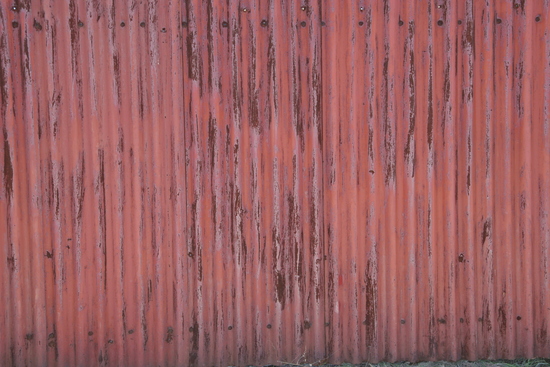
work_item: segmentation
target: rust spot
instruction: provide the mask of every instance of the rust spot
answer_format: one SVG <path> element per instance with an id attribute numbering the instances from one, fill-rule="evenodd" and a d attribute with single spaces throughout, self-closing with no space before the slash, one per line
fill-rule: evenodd
<path id="1" fill-rule="evenodd" d="M 4 142 L 4 165 L 3 169 L 4 183 L 4 188 L 9 201 L 13 200 L 13 177 L 14 173 L 11 159 L 10 146 L 7 131 L 5 126 L 3 130 Z"/>
<path id="2" fill-rule="evenodd" d="M 485 244 L 486 239 L 491 236 L 491 222 L 490 218 L 487 218 L 487 221 L 486 219 L 483 226 L 482 239 L 482 244 Z"/>

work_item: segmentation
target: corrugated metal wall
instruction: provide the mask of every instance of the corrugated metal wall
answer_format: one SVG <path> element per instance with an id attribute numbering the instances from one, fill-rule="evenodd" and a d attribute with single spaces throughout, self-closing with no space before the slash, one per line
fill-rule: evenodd
<path id="1" fill-rule="evenodd" d="M 105 0 L 1 0 L 0 5 L 0 116 L 1 120 L 0 251 L 0 365 L 152 366 L 207 365 L 400 360 L 550 357 L 550 275 L 547 268 L 550 255 L 550 2 L 546 0 L 316 0 L 203 0 L 173 1 Z"/>

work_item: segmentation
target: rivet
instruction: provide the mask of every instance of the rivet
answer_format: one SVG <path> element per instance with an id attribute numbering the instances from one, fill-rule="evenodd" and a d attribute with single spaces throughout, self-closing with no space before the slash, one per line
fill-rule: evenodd
<path id="1" fill-rule="evenodd" d="M 306 6 L 301 6 L 301 10 L 304 11 L 307 9 Z"/>
<path id="2" fill-rule="evenodd" d="M 84 25 L 85 24 L 81 21 L 78 21 L 78 27 L 82 28 Z"/>
<path id="3" fill-rule="evenodd" d="M 363 26 L 364 24 L 363 20 L 362 22 L 361 20 L 358 24 L 360 25 L 358 26 Z"/>
<path id="4" fill-rule="evenodd" d="M 94 334 L 93 331 L 89 331 L 88 334 L 88 336 L 92 336 Z"/>
<path id="5" fill-rule="evenodd" d="M 401 20 L 400 19 L 398 23 L 399 25 L 400 26 L 401 26 L 405 23 Z"/>
<path id="6" fill-rule="evenodd" d="M 462 20 L 458 20 L 458 25 L 461 25 L 462 24 Z"/>
<path id="7" fill-rule="evenodd" d="M 114 342 L 115 341 L 111 339 L 107 342 L 110 344 L 113 344 Z"/>
<path id="8" fill-rule="evenodd" d="M 518 321 L 522 319 L 521 316 L 517 316 L 517 318 L 516 318 Z"/>
<path id="9" fill-rule="evenodd" d="M 228 326 L 228 330 L 232 330 L 234 328 L 231 326 L 232 325 Z"/>
<path id="10" fill-rule="evenodd" d="M 261 22 L 261 26 L 264 27 L 266 27 L 268 24 L 267 20 L 262 20 Z"/>
<path id="11" fill-rule="evenodd" d="M 437 24 L 440 26 L 444 25 L 443 24 L 443 21 L 442 20 L 438 20 Z"/>
<path id="12" fill-rule="evenodd" d="M 133 334 L 134 332 L 133 328 L 132 330 L 131 328 L 128 332 L 129 334 Z"/>
<path id="13" fill-rule="evenodd" d="M 267 324 L 267 328 L 270 329 L 272 328 L 272 325 L 271 324 Z"/>
<path id="14" fill-rule="evenodd" d="M 126 23 L 125 25 L 125 22 L 121 22 L 120 25 L 121 27 L 125 27 Z"/>
<path id="15" fill-rule="evenodd" d="M 140 21 L 140 27 L 144 28 L 146 24 L 146 23 L 142 21 L 141 23 Z"/>
<path id="16" fill-rule="evenodd" d="M 162 28 L 161 31 L 162 33 L 166 33 L 167 32 L 166 28 Z"/>
<path id="17" fill-rule="evenodd" d="M 401 319 L 400 323 L 403 324 L 405 324 L 407 322 L 403 319 Z"/>
<path id="18" fill-rule="evenodd" d="M 299 24 L 303 27 L 306 27 L 306 23 L 307 22 L 303 21 Z"/>
<path id="19" fill-rule="evenodd" d="M 188 26 L 188 22 L 187 21 L 183 21 L 182 23 L 182 27 L 184 27 L 184 28 Z"/>
<path id="20" fill-rule="evenodd" d="M 541 19 L 540 15 L 539 17 L 538 15 L 535 19 L 536 22 L 539 22 Z"/>
<path id="21" fill-rule="evenodd" d="M 12 27 L 14 28 L 18 28 L 19 24 L 17 21 L 13 21 L 12 23 Z"/>
<path id="22" fill-rule="evenodd" d="M 497 18 L 496 21 L 497 24 L 501 24 L 502 22 L 503 21 L 499 18 Z"/>
<path id="23" fill-rule="evenodd" d="M 222 23 L 222 27 L 227 28 L 228 26 L 228 22 L 227 21 L 223 21 Z"/>

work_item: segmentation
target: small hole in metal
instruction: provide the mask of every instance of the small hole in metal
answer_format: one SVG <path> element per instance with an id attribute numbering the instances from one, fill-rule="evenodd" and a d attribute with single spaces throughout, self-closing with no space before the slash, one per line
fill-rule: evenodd
<path id="1" fill-rule="evenodd" d="M 84 25 L 85 24 L 81 21 L 78 21 L 78 27 L 82 28 Z"/>
<path id="2" fill-rule="evenodd" d="M 35 21 L 33 25 L 34 27 L 37 31 L 41 31 L 43 28 L 41 24 Z"/>
<path id="3" fill-rule="evenodd" d="M 133 334 L 134 332 L 134 330 L 132 329 L 128 331 L 129 334 Z"/>
<path id="4" fill-rule="evenodd" d="M 140 27 L 144 28 L 146 24 L 145 22 L 140 22 Z"/>
<path id="5" fill-rule="evenodd" d="M 461 25 L 462 24 L 462 20 L 458 20 L 458 25 Z"/>
<path id="6" fill-rule="evenodd" d="M 121 27 L 125 27 L 126 23 L 125 25 L 125 22 L 121 22 L 120 25 Z"/>
<path id="7" fill-rule="evenodd" d="M 521 316 L 517 316 L 517 318 L 516 318 L 518 321 L 522 319 Z"/>
<path id="8" fill-rule="evenodd" d="M 267 324 L 267 328 L 270 329 L 272 328 L 272 325 L 271 324 Z"/>
<path id="9" fill-rule="evenodd" d="M 115 341 L 111 339 L 107 342 L 110 344 L 113 344 L 114 342 Z"/>
<path id="10" fill-rule="evenodd" d="M 19 27 L 19 23 L 17 21 L 13 21 L 12 23 L 12 27 L 14 28 L 18 28 Z"/>
<path id="11" fill-rule="evenodd" d="M 326 22 L 322 21 L 321 22 L 321 26 L 326 26 Z"/>
<path id="12" fill-rule="evenodd" d="M 228 22 L 227 21 L 223 21 L 222 23 L 222 27 L 227 28 L 228 26 Z"/>
<path id="13" fill-rule="evenodd" d="M 89 331 L 88 334 L 88 336 L 92 336 L 94 334 L 93 331 Z"/>
<path id="14" fill-rule="evenodd" d="M 400 322 L 401 324 L 405 324 L 406 322 L 403 318 Z"/>
<path id="15" fill-rule="evenodd" d="M 162 28 L 161 31 L 162 33 L 166 33 L 167 32 L 166 28 Z"/>
<path id="16" fill-rule="evenodd" d="M 437 24 L 440 26 L 444 25 L 443 24 L 443 21 L 442 20 L 438 20 Z"/>
<path id="17" fill-rule="evenodd" d="M 503 21 L 499 18 L 497 18 L 496 21 L 497 24 L 501 24 L 502 22 Z"/>
<path id="18" fill-rule="evenodd" d="M 299 24 L 303 27 L 306 27 L 306 23 L 307 22 L 303 21 Z"/>
<path id="19" fill-rule="evenodd" d="M 362 22 L 361 20 L 358 24 L 360 25 L 358 26 L 363 26 L 364 24 L 363 20 Z"/>
<path id="20" fill-rule="evenodd" d="M 399 20 L 399 26 L 403 26 L 404 22 L 401 20 Z"/>
<path id="21" fill-rule="evenodd" d="M 228 330 L 232 330 L 234 328 L 232 326 L 228 326 Z"/>
<path id="22" fill-rule="evenodd" d="M 261 24 L 262 27 L 266 27 L 268 24 L 269 23 L 265 20 L 263 20 L 262 19 Z"/>
<path id="23" fill-rule="evenodd" d="M 541 19 L 540 15 L 539 17 L 538 15 L 535 19 L 536 22 L 539 22 Z"/>

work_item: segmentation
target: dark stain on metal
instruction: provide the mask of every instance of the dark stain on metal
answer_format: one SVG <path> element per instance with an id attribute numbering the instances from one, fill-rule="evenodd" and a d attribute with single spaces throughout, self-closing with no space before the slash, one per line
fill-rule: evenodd
<path id="1" fill-rule="evenodd" d="M 497 24 L 501 24 L 502 22 L 503 21 L 499 18 L 497 18 L 496 21 Z"/>
<path id="2" fill-rule="evenodd" d="M 461 253 L 460 255 L 459 253 L 458 260 L 458 261 L 462 263 L 463 262 L 465 262 L 465 257 L 463 253 Z"/>
<path id="3" fill-rule="evenodd" d="M 484 245 L 487 238 L 491 236 L 491 220 L 492 219 L 488 218 L 484 221 L 482 235 L 482 245 Z"/>
<path id="4" fill-rule="evenodd" d="M 540 16 L 536 16 L 535 20 L 536 22 L 540 22 L 541 18 Z"/>
<path id="5" fill-rule="evenodd" d="M 12 26 L 13 28 L 17 28 L 19 27 L 19 23 L 16 21 L 12 21 Z"/>
<path id="6" fill-rule="evenodd" d="M 517 316 L 516 318 L 519 322 L 522 318 L 521 316 Z"/>
<path id="7" fill-rule="evenodd" d="M 43 28 L 41 24 L 35 19 L 34 20 L 33 25 L 34 29 L 38 31 L 42 31 Z"/>
<path id="8" fill-rule="evenodd" d="M 458 25 L 462 25 L 463 21 L 462 20 L 458 20 L 457 24 L 458 22 Z"/>

